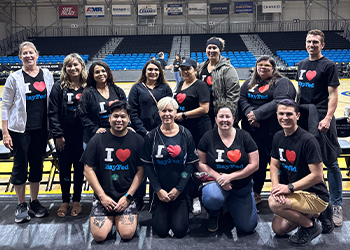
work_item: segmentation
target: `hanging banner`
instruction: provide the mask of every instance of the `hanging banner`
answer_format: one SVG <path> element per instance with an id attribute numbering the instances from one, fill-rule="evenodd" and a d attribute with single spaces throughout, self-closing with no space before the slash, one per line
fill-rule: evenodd
<path id="1" fill-rule="evenodd" d="M 112 16 L 131 16 L 131 6 L 129 5 L 112 5 Z"/>
<path id="2" fill-rule="evenodd" d="M 210 12 L 211 16 L 213 14 L 229 14 L 229 10 L 230 8 L 229 3 L 212 3 L 214 4 L 210 4 Z"/>
<path id="3" fill-rule="evenodd" d="M 183 15 L 183 5 L 181 4 L 164 4 L 164 14 L 169 16 L 174 15 Z"/>
<path id="4" fill-rule="evenodd" d="M 104 17 L 104 6 L 102 5 L 86 5 L 85 8 L 85 16 L 88 17 Z"/>
<path id="5" fill-rule="evenodd" d="M 157 5 L 153 4 L 149 5 L 138 5 L 138 15 L 141 16 L 157 16 Z"/>
<path id="6" fill-rule="evenodd" d="M 246 13 L 253 13 L 253 7 L 254 5 L 252 1 L 250 3 L 250 1 L 248 2 L 234 2 L 234 12 L 235 14 Z"/>
<path id="7" fill-rule="evenodd" d="M 262 4 L 262 13 L 281 13 L 282 11 L 282 1 L 263 1 Z"/>
<path id="8" fill-rule="evenodd" d="M 205 3 L 188 3 L 188 14 L 191 15 L 207 15 L 207 4 Z"/>
<path id="9" fill-rule="evenodd" d="M 59 6 L 59 18 L 78 18 L 78 6 Z"/>

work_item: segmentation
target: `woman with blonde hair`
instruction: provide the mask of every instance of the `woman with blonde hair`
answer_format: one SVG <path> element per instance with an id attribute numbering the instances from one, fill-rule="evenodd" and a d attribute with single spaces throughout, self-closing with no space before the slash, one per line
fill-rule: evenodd
<path id="1" fill-rule="evenodd" d="M 77 110 L 80 98 L 84 88 L 86 87 L 87 73 L 84 62 L 78 54 L 72 52 L 64 60 L 60 80 L 54 84 L 50 98 L 49 109 L 49 121 L 50 129 L 55 141 L 56 150 L 58 155 L 60 170 L 59 172 L 63 203 L 57 212 L 57 217 L 64 217 L 67 213 L 70 207 L 71 168 L 73 163 L 74 169 L 74 183 L 73 206 L 70 213 L 72 217 L 80 214 L 82 210 L 80 204 L 81 195 L 82 189 L 84 165 L 79 161 L 83 151 L 83 127 L 79 116 Z"/>

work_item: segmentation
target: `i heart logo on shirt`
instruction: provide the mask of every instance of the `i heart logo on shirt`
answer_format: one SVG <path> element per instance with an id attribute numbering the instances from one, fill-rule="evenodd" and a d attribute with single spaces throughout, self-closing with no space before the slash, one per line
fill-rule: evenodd
<path id="1" fill-rule="evenodd" d="M 42 92 L 46 87 L 45 83 L 42 81 L 38 82 L 34 82 L 33 87 L 40 92 Z"/>
<path id="2" fill-rule="evenodd" d="M 289 162 L 292 163 L 295 161 L 296 157 L 296 154 L 293 150 L 289 151 L 291 150 L 286 150 L 286 156 Z"/>
<path id="3" fill-rule="evenodd" d="M 172 146 L 174 145 L 169 145 L 167 148 L 167 152 L 174 158 L 179 155 L 179 154 L 181 151 L 181 147 L 178 145 Z"/>
<path id="4" fill-rule="evenodd" d="M 211 86 L 212 84 L 212 76 L 208 76 L 206 80 L 207 84 Z"/>
<path id="5" fill-rule="evenodd" d="M 262 93 L 268 90 L 269 89 L 269 85 L 268 84 L 263 86 L 262 86 L 258 89 L 260 93 Z"/>
<path id="6" fill-rule="evenodd" d="M 235 163 L 241 158 L 241 151 L 237 149 L 233 150 L 231 150 L 227 152 L 227 155 L 230 160 Z"/>
<path id="7" fill-rule="evenodd" d="M 126 150 L 120 149 L 119 148 L 116 152 L 116 155 L 119 160 L 123 162 L 128 159 L 131 153 L 129 149 L 124 149 Z"/>
<path id="8" fill-rule="evenodd" d="M 306 78 L 310 81 L 317 75 L 317 72 L 315 71 L 311 71 L 309 70 L 306 74 Z"/>
<path id="9" fill-rule="evenodd" d="M 76 98 L 79 102 L 81 95 L 81 93 L 77 93 L 79 94 L 76 94 Z"/>
<path id="10" fill-rule="evenodd" d="M 185 100 L 186 96 L 186 94 L 184 93 L 179 93 L 177 96 L 177 100 L 180 104 L 181 103 Z"/>
<path id="11" fill-rule="evenodd" d="M 117 99 L 113 100 L 115 101 L 110 101 L 109 104 L 110 107 L 113 103 L 120 101 Z"/>

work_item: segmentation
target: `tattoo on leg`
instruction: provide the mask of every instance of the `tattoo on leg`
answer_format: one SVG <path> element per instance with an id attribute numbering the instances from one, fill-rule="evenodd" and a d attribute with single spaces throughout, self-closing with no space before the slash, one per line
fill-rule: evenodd
<path id="1" fill-rule="evenodd" d="M 135 219 L 135 216 L 133 215 L 121 215 L 121 223 L 124 225 L 132 225 Z"/>
<path id="2" fill-rule="evenodd" d="M 104 224 L 107 217 L 105 216 L 97 216 L 99 217 L 95 217 L 93 223 L 95 226 L 96 226 L 100 229 Z"/>

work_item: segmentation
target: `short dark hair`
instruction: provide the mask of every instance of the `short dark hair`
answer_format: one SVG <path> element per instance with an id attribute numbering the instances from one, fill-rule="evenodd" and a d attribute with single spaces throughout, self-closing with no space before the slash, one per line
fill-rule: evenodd
<path id="1" fill-rule="evenodd" d="M 320 40 L 322 44 L 323 44 L 325 40 L 325 36 L 323 32 L 322 31 L 317 29 L 312 29 L 314 30 L 310 30 L 307 35 L 307 36 L 310 35 L 317 35 L 321 37 L 321 40 Z"/>
<path id="2" fill-rule="evenodd" d="M 130 115 L 131 113 L 131 108 L 129 104 L 125 101 L 116 101 L 112 103 L 110 107 L 110 112 L 113 113 L 115 109 L 122 110 L 126 110 L 127 114 Z"/>
<path id="3" fill-rule="evenodd" d="M 235 113 L 233 109 L 231 109 L 233 108 L 229 106 L 227 102 L 219 102 L 215 108 L 214 106 L 214 110 L 215 116 L 216 117 L 220 109 L 224 108 L 228 108 L 231 112 L 233 117 L 235 118 Z"/>
<path id="4" fill-rule="evenodd" d="M 294 100 L 290 99 L 284 99 L 280 101 L 279 101 L 277 105 L 277 108 L 282 105 L 284 106 L 293 107 L 295 112 L 298 113 L 299 111 L 299 106 Z"/>

